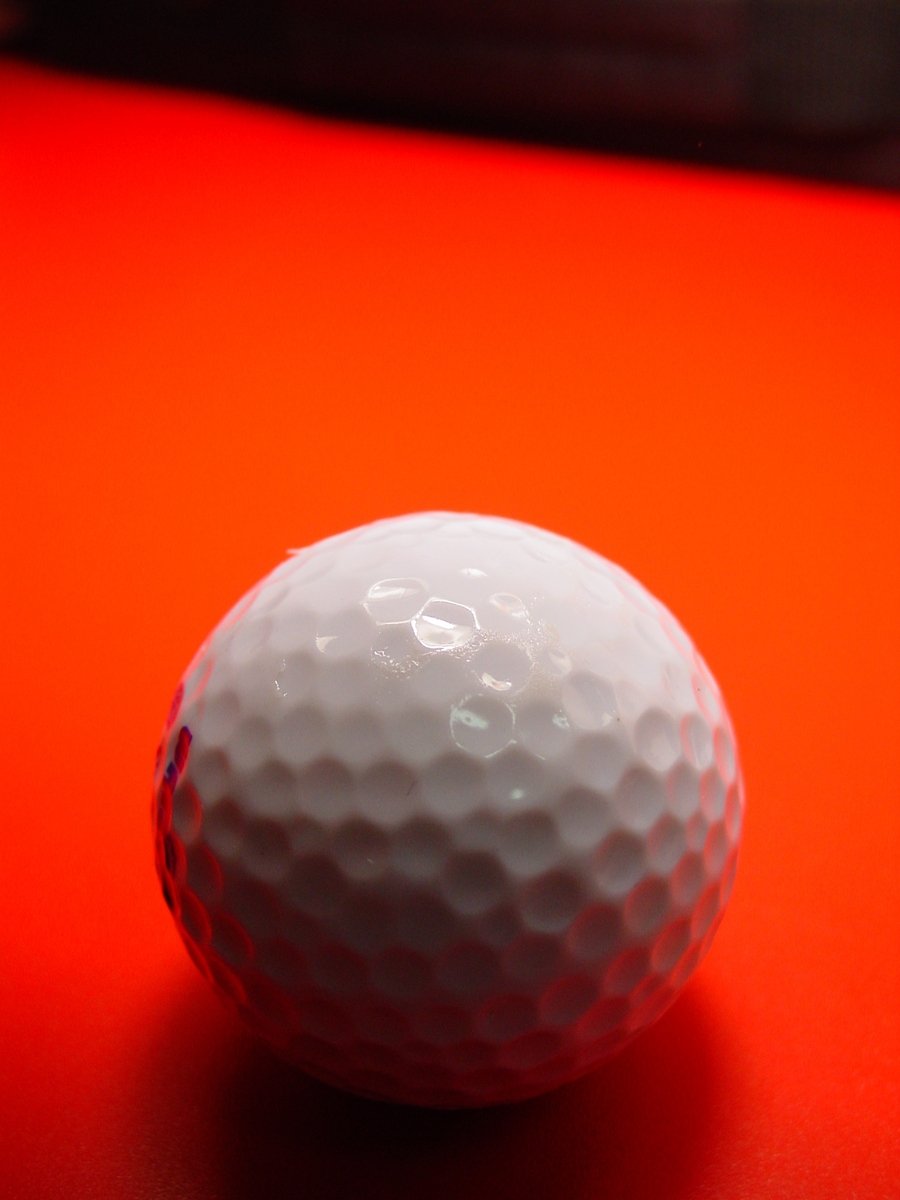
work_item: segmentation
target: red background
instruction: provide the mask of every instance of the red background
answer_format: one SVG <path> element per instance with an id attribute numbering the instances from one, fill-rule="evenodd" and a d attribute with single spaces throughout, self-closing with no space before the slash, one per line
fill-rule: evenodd
<path id="1" fill-rule="evenodd" d="M 898 1195 L 898 920 L 897 549 L 900 203 L 889 197 L 316 121 L 222 101 L 84 81 L 8 63 L 0 71 L 0 316 L 5 584 L 2 590 L 3 920 L 0 926 L 0 1193 L 13 1198 L 496 1197 L 884 1198 Z M 681 999 L 653 1030 L 595 1076 L 536 1102 L 478 1114 L 417 1113 L 346 1098 L 294 1076 L 230 1023 L 187 960 L 153 879 L 148 822 L 150 776 L 157 737 L 173 686 L 200 639 L 245 588 L 294 546 L 378 516 L 434 506 L 503 513 L 565 532 L 623 563 L 673 608 L 694 635 L 728 695 L 748 777 L 748 822 L 736 893 L 713 952 Z"/>

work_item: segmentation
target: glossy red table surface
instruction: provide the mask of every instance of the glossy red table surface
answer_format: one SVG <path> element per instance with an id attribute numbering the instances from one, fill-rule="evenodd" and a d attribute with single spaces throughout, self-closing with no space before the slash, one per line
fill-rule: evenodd
<path id="1" fill-rule="evenodd" d="M 886 1200 L 898 1192 L 898 786 L 898 457 L 900 204 L 892 197 L 335 123 L 220 100 L 72 78 L 9 62 L 0 67 L 0 314 L 4 544 L 2 925 L 0 935 L 0 1193 L 15 1199 L 220 1200 L 266 1197 L 721 1198 L 831 1197 Z M 288 548 L 381 515 L 437 507 L 497 512 L 558 529 L 619 560 L 669 603 L 698 641 L 728 695 L 745 763 L 749 809 L 738 887 L 713 951 L 672 1011 L 621 1056 L 589 1078 L 535 1102 L 483 1113 L 419 1113 L 342 1097 L 292 1074 L 232 1025 L 185 957 L 151 870 L 148 806 L 155 743 L 176 678 L 211 624 Z"/>

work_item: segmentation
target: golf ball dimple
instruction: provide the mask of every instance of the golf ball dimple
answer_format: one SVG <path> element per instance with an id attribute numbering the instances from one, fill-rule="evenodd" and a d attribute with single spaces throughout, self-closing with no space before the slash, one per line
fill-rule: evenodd
<path id="1" fill-rule="evenodd" d="M 236 605 L 203 645 L 175 694 L 158 759 L 152 803 L 156 861 L 164 895 L 193 961 L 245 1023 L 313 1076 L 355 1092 L 388 1100 L 447 1107 L 492 1104 L 534 1096 L 589 1071 L 662 1014 L 707 952 L 732 888 L 743 819 L 743 786 L 733 731 L 718 687 L 687 635 L 667 610 L 621 568 L 565 538 L 511 520 L 437 512 L 383 520 L 295 552 Z"/>

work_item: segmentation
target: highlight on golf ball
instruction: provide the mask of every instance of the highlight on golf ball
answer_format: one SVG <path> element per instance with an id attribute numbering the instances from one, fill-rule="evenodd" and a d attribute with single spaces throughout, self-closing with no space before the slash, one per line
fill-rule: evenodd
<path id="1" fill-rule="evenodd" d="M 732 889 L 742 825 L 742 783 L 732 728 L 718 685 L 685 632 L 665 607 L 623 569 L 568 539 L 510 519 L 431 512 L 379 521 L 293 553 L 244 597 L 200 648 L 176 693 L 158 754 L 153 806 L 156 863 L 165 897 L 193 962 L 246 1024 L 312 1076 L 365 1096 L 444 1108 L 492 1104 L 531 1097 L 578 1077 L 617 1051 L 664 1012 L 707 952 Z"/>

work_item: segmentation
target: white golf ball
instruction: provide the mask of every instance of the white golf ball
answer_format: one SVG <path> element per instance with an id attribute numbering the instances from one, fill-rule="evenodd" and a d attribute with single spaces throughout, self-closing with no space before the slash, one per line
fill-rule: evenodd
<path id="1" fill-rule="evenodd" d="M 247 1024 L 313 1076 L 358 1093 L 390 1100 L 446 1107 L 491 1104 L 532 1096 L 576 1078 L 619 1049 L 667 1008 L 708 949 L 732 888 L 743 814 L 742 784 L 732 728 L 718 687 L 687 635 L 666 608 L 620 567 L 565 538 L 511 520 L 431 512 L 380 521 L 293 553 L 234 608 L 199 651 L 176 694 L 159 753 L 153 806 L 156 860 L 165 896 L 193 961 Z"/>

